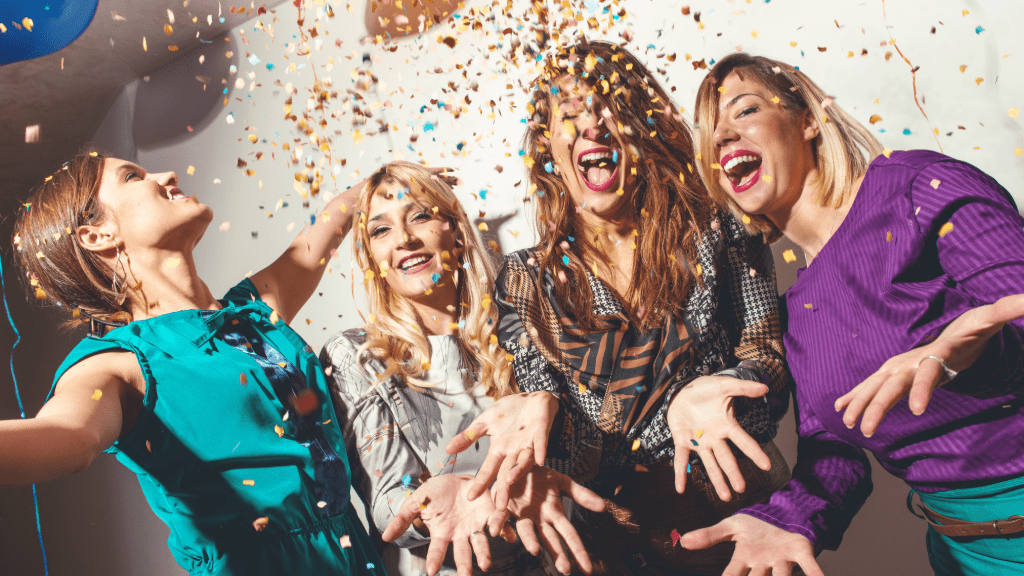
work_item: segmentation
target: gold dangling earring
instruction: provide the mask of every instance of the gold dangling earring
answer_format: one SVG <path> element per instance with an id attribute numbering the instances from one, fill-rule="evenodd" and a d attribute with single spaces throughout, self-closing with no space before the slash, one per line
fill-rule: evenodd
<path id="1" fill-rule="evenodd" d="M 116 246 L 117 256 L 116 263 L 113 269 L 112 291 L 118 294 L 118 305 L 122 305 L 128 295 L 123 291 L 124 285 L 127 279 L 127 273 L 121 259 L 120 248 Z M 122 282 L 122 289 L 119 290 L 117 286 L 119 279 L 117 272 L 117 266 L 120 266 L 124 275 L 124 279 Z"/>

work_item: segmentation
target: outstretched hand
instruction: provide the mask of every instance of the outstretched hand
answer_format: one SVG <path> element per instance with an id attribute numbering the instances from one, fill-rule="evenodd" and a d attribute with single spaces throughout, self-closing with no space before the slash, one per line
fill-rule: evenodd
<path id="1" fill-rule="evenodd" d="M 731 498 L 730 484 L 737 492 L 745 491 L 745 482 L 727 439 L 733 443 L 757 465 L 764 470 L 770 469 L 771 461 L 758 444 L 739 424 L 734 415 L 733 398 L 739 396 L 760 397 L 768 393 L 768 387 L 763 384 L 725 376 L 702 376 L 682 388 L 671 401 L 666 416 L 675 447 L 674 466 L 677 492 L 683 493 L 686 486 L 688 460 L 691 451 L 697 452 L 708 475 L 720 498 L 725 502 Z"/>
<path id="2" fill-rule="evenodd" d="M 509 497 L 509 486 L 517 482 L 535 465 L 542 466 L 546 456 L 548 437 L 558 409 L 558 401 L 551 392 L 535 392 L 510 395 L 501 398 L 479 415 L 470 426 L 448 443 L 445 450 L 450 454 L 461 452 L 471 446 L 482 436 L 491 436 L 488 453 L 468 494 L 470 500 L 475 500 L 491 486 L 494 496 L 494 506 L 499 511 L 505 510 Z M 499 471 L 503 472 L 499 480 Z"/>
<path id="3" fill-rule="evenodd" d="M 995 303 L 969 310 L 950 323 L 933 342 L 894 357 L 885 362 L 879 370 L 836 401 L 835 410 L 844 411 L 843 422 L 850 429 L 861 419 L 861 431 L 867 438 L 874 434 L 885 415 L 903 398 L 909 395 L 909 407 L 916 416 L 925 411 L 935 389 L 949 380 L 940 362 L 930 356 L 942 359 L 951 370 L 960 371 L 972 366 L 983 353 L 990 339 L 1008 322 L 1024 316 L 1024 294 L 1003 297 Z"/>
<path id="4" fill-rule="evenodd" d="M 756 574 L 762 576 L 791 576 L 793 565 L 799 565 L 807 576 L 825 576 L 815 559 L 813 547 L 808 539 L 801 535 L 786 531 L 746 514 L 736 514 L 712 526 L 687 533 L 680 538 L 679 544 L 690 550 L 704 549 L 719 543 L 731 541 L 737 543 L 731 561 L 722 576 L 742 576 Z"/>
<path id="5" fill-rule="evenodd" d="M 491 559 L 489 541 L 484 531 L 489 522 L 495 525 L 494 535 L 500 535 L 510 542 L 515 542 L 515 535 L 511 528 L 492 521 L 495 512 L 490 497 L 482 497 L 471 502 L 465 497 L 473 481 L 472 475 L 446 474 L 432 477 L 408 497 L 402 505 L 399 512 L 386 527 L 382 535 L 384 541 L 389 542 L 401 535 L 418 519 L 427 527 L 431 538 L 426 557 L 426 571 L 432 576 L 442 567 L 449 543 L 453 545 L 456 567 L 459 576 L 472 576 L 474 552 L 480 568 L 486 571 L 490 566 Z"/>
<path id="6" fill-rule="evenodd" d="M 525 548 L 534 555 L 539 554 L 543 545 L 555 562 L 556 569 L 563 574 L 568 574 L 573 566 L 562 545 L 563 540 L 570 553 L 584 573 L 590 574 L 593 568 L 590 558 L 577 532 L 567 517 L 562 502 L 562 495 L 568 496 L 578 505 L 595 512 L 602 512 L 605 508 L 605 502 L 600 496 L 578 484 L 566 476 L 542 466 L 538 466 L 529 471 L 521 480 L 512 484 L 507 511 L 517 518 L 516 529 Z M 492 535 L 496 535 L 499 527 L 503 525 L 504 517 L 495 515 L 489 525 Z"/>

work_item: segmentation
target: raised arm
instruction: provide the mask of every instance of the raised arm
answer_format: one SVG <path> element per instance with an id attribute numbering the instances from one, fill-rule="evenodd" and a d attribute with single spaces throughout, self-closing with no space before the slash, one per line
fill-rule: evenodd
<path id="1" fill-rule="evenodd" d="M 357 199 L 365 184 L 365 180 L 346 190 L 330 201 L 324 209 L 314 217 L 314 222 L 304 228 L 279 258 L 251 278 L 262 299 L 286 322 L 290 322 L 317 288 L 333 251 L 337 249 L 351 228 Z"/>
<path id="2" fill-rule="evenodd" d="M 24 485 L 53 479 L 86 469 L 99 453 L 114 443 L 121 433 L 124 413 L 134 413 L 142 404 L 142 391 L 128 383 L 134 380 L 132 369 L 137 373 L 139 369 L 134 354 L 127 352 L 112 352 L 89 357 L 67 370 L 58 382 L 53 398 L 46 403 L 33 419 L 0 421 L 0 486 Z"/>

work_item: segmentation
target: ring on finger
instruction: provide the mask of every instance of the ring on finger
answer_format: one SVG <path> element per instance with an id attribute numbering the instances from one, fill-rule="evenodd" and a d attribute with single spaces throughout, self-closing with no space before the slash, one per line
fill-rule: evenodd
<path id="1" fill-rule="evenodd" d="M 471 537 L 484 534 L 482 531 L 476 530 L 478 531 L 475 531 L 471 532 Z"/>
<path id="2" fill-rule="evenodd" d="M 941 358 L 935 355 L 928 355 L 923 359 L 932 359 L 938 361 L 944 371 L 947 380 L 951 380 L 958 375 L 958 371 L 953 370 L 946 365 L 945 361 Z"/>

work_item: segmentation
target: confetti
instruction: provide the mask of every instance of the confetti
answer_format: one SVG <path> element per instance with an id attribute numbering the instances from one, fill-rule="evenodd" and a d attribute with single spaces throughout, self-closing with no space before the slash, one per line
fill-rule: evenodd
<path id="1" fill-rule="evenodd" d="M 942 182 L 938 179 L 935 179 L 931 180 L 930 185 L 933 189 L 937 189 L 941 183 Z"/>
<path id="2" fill-rule="evenodd" d="M 1020 117 L 1019 116 L 1019 108 L 1013 108 L 1009 109 L 1009 117 L 1016 118 Z"/>
<path id="3" fill-rule="evenodd" d="M 942 226 L 938 232 L 939 237 L 943 237 L 954 230 L 954 226 L 952 222 L 946 222 Z"/>
<path id="4" fill-rule="evenodd" d="M 284 428 L 279 425 L 275 425 L 274 428 L 275 433 L 280 437 L 283 437 L 285 431 Z"/>
<path id="5" fill-rule="evenodd" d="M 91 396 L 91 400 L 97 401 L 101 399 L 103 395 L 102 391 L 98 389 L 97 388 Z"/>
<path id="6" fill-rule="evenodd" d="M 194 175 L 195 171 L 195 167 L 190 165 L 187 169 L 187 174 L 190 175 Z"/>
<path id="7" fill-rule="evenodd" d="M 31 33 L 34 24 L 33 20 L 27 17 L 24 17 L 22 21 L 22 26 Z"/>
<path id="8" fill-rule="evenodd" d="M 26 126 L 25 133 L 25 143 L 35 143 L 39 142 L 40 136 L 40 125 L 32 125 L 30 126 Z"/>
<path id="9" fill-rule="evenodd" d="M 886 158 L 890 158 L 891 155 L 893 151 L 891 148 L 887 148 L 883 149 L 882 153 Z"/>
<path id="10" fill-rule="evenodd" d="M 677 530 L 673 529 L 670 534 L 672 541 L 672 546 L 675 547 L 681 537 Z"/>
<path id="11" fill-rule="evenodd" d="M 803 306 L 807 309 L 811 309 L 813 308 L 813 304 L 807 303 Z"/>
<path id="12" fill-rule="evenodd" d="M 639 439 L 635 439 L 632 445 L 632 449 L 633 451 L 637 451 L 641 446 L 641 440 Z"/>
<path id="13" fill-rule="evenodd" d="M 700 438 L 701 438 L 704 433 L 704 431 L 702 430 L 697 430 L 695 433 L 695 437 L 699 439 Z"/>
<path id="14" fill-rule="evenodd" d="M 178 257 L 169 257 L 165 262 L 165 266 L 172 268 L 176 267 L 180 265 L 182 261 L 182 259 Z"/>
<path id="15" fill-rule="evenodd" d="M 882 121 L 882 117 L 877 114 L 873 114 L 869 119 L 869 123 L 873 125 L 874 124 L 878 122 Z"/>
<path id="16" fill-rule="evenodd" d="M 148 51 L 147 41 L 145 36 L 144 35 L 142 42 L 143 47 L 144 51 Z"/>
<path id="17" fill-rule="evenodd" d="M 342 548 L 351 548 L 352 544 L 349 535 L 344 535 L 339 538 L 339 543 Z"/>
<path id="18" fill-rule="evenodd" d="M 253 528 L 258 532 L 262 532 L 268 526 L 269 522 L 269 517 L 262 517 L 257 519 L 253 523 Z"/>
<path id="19" fill-rule="evenodd" d="M 324 501 L 318 501 L 317 504 L 318 507 L 321 508 L 321 509 L 326 507 L 327 505 L 328 504 Z"/>
<path id="20" fill-rule="evenodd" d="M 891 231 L 887 231 L 886 236 L 886 240 L 887 242 L 891 242 L 893 238 Z"/>
<path id="21" fill-rule="evenodd" d="M 247 479 L 242 481 L 242 484 L 246 486 L 254 486 L 256 481 L 251 479 Z"/>
<path id="22" fill-rule="evenodd" d="M 220 223 L 219 230 L 222 231 L 228 231 L 230 228 L 230 222 L 225 221 L 221 225 Z"/>
<path id="23" fill-rule="evenodd" d="M 691 439 L 691 443 L 692 443 L 694 447 L 698 447 L 699 445 L 697 441 L 693 439 Z"/>
<path id="24" fill-rule="evenodd" d="M 248 382 L 247 376 L 243 373 L 244 374 L 240 374 L 239 380 L 241 385 L 243 386 L 247 386 Z"/>

